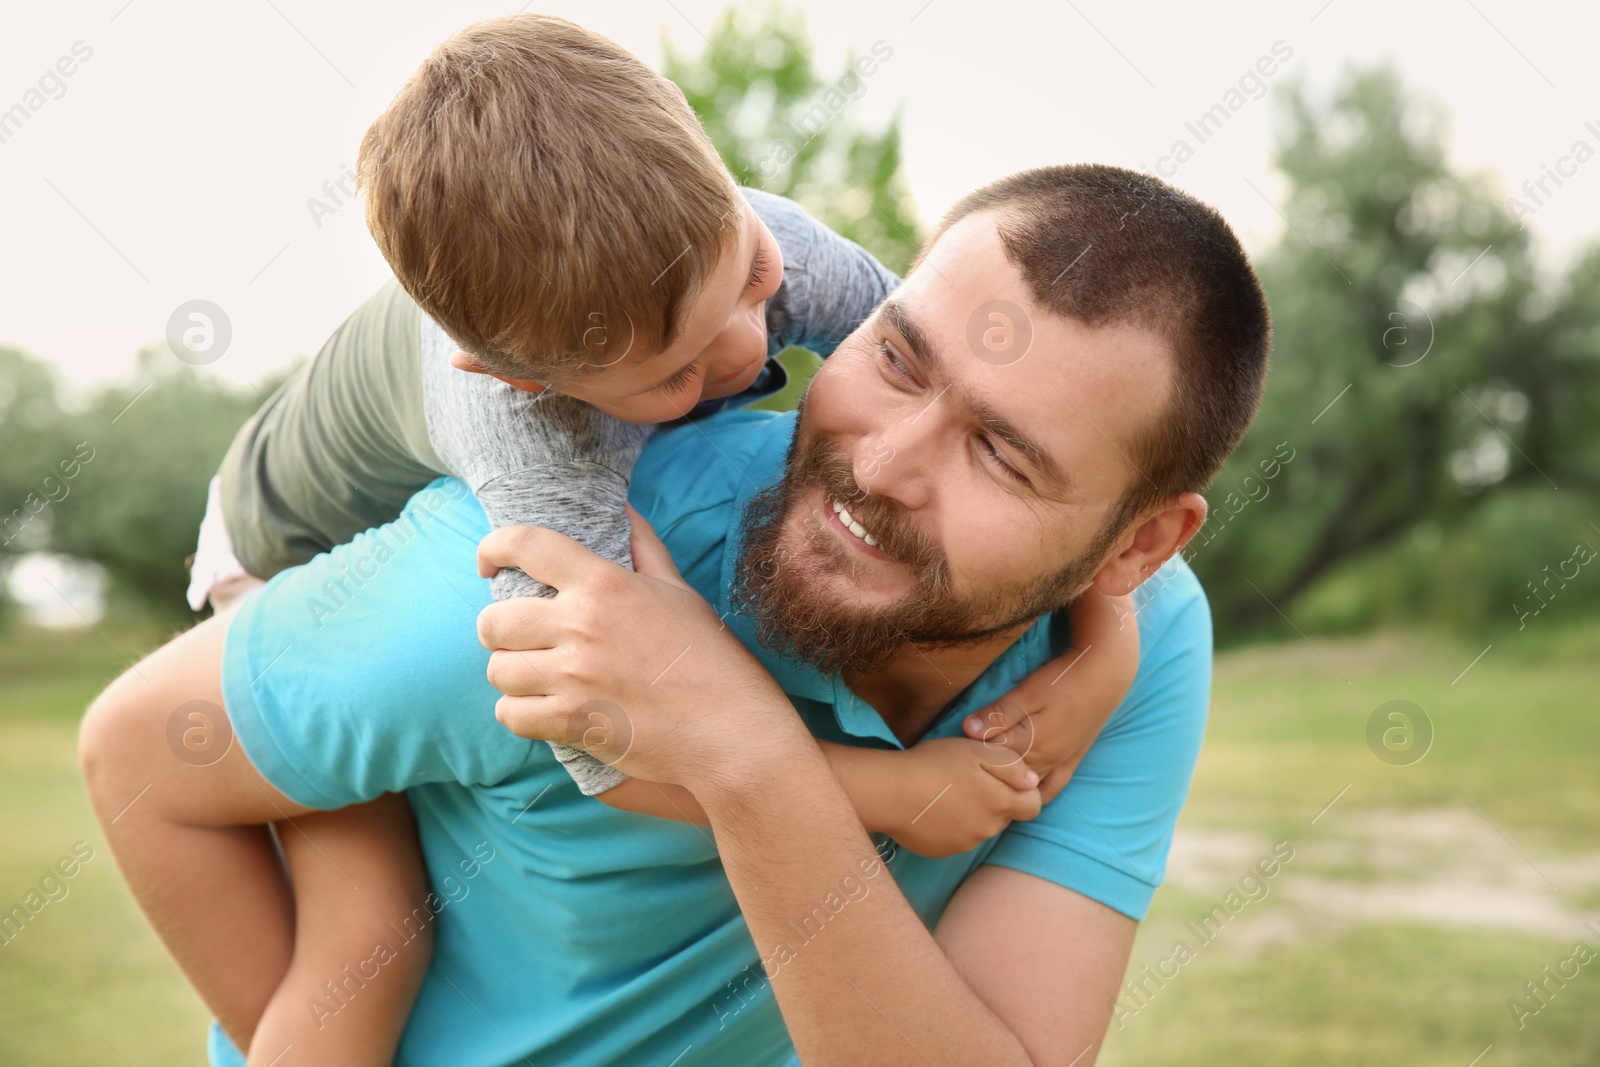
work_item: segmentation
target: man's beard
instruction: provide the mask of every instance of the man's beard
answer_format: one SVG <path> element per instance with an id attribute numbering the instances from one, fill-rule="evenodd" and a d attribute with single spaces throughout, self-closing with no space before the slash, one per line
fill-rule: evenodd
<path id="1" fill-rule="evenodd" d="M 782 480 L 751 497 L 741 520 L 742 543 L 731 602 L 756 625 L 758 639 L 768 649 L 808 663 L 824 674 L 871 673 L 886 668 L 908 644 L 936 648 L 966 645 L 1014 629 L 1070 602 L 1088 586 L 1116 532 L 1106 528 L 1086 550 L 1050 575 L 1034 576 L 979 595 L 963 596 L 952 588 L 947 559 L 898 506 L 858 488 L 849 463 L 821 436 L 802 446 L 797 428 Z M 887 606 L 830 600 L 828 577 L 842 575 L 850 582 L 868 566 L 826 526 L 826 512 L 800 516 L 799 546 L 784 520 L 804 507 L 806 493 L 817 488 L 845 505 L 852 518 L 871 531 L 881 550 L 906 566 L 914 577 L 913 589 Z"/>

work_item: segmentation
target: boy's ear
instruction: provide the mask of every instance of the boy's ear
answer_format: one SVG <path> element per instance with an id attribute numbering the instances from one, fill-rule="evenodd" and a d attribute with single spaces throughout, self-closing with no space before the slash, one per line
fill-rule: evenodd
<path id="1" fill-rule="evenodd" d="M 454 368 L 472 373 L 487 374 L 517 389 L 532 393 L 542 392 L 546 387 L 542 383 L 529 379 L 516 379 L 491 371 L 477 362 L 466 352 L 457 350 L 451 357 L 450 362 Z"/>
<path id="2" fill-rule="evenodd" d="M 1095 574 L 1092 584 L 1109 597 L 1125 595 L 1148 578 L 1173 555 L 1180 551 L 1202 526 L 1209 506 L 1200 493 L 1186 492 L 1174 498 L 1162 509 L 1148 516 L 1123 534 L 1117 543 L 1118 547 Z"/>

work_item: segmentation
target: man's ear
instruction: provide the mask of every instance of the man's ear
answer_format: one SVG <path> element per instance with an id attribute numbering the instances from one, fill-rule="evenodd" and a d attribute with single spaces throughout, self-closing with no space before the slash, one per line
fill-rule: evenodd
<path id="1" fill-rule="evenodd" d="M 542 392 L 547 386 L 534 380 L 512 378 L 487 369 L 476 361 L 467 352 L 458 350 L 451 357 L 450 362 L 453 368 L 472 373 L 487 374 L 517 389 L 532 393 Z"/>
<path id="2" fill-rule="evenodd" d="M 1118 539 L 1116 551 L 1102 566 L 1093 579 L 1094 587 L 1109 596 L 1125 595 L 1148 578 L 1172 556 L 1180 551 L 1201 527 L 1207 515 L 1208 505 L 1199 493 L 1185 492 L 1174 498 L 1162 509 L 1147 517 Z"/>

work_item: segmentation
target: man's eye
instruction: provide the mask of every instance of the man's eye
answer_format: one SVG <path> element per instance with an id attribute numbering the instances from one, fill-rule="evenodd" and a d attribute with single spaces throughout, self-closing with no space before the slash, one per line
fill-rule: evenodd
<path id="1" fill-rule="evenodd" d="M 878 350 L 883 359 L 895 373 L 913 381 L 915 377 L 888 341 L 881 341 L 878 346 Z"/>
<path id="2" fill-rule="evenodd" d="M 979 437 L 979 441 L 982 448 L 990 458 L 1001 470 L 1004 475 L 1018 482 L 1026 482 L 1027 478 L 1007 461 L 988 437 Z"/>

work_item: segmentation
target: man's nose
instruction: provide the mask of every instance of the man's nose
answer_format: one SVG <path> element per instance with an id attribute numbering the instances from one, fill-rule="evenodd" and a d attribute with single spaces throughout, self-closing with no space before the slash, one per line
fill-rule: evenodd
<path id="1" fill-rule="evenodd" d="M 910 511 L 925 507 L 932 498 L 934 474 L 941 461 L 939 454 L 940 442 L 948 436 L 940 431 L 943 420 L 936 402 L 908 416 L 900 417 L 884 426 L 880 432 L 865 436 L 855 458 L 854 472 L 857 483 L 863 490 L 895 501 Z"/>

